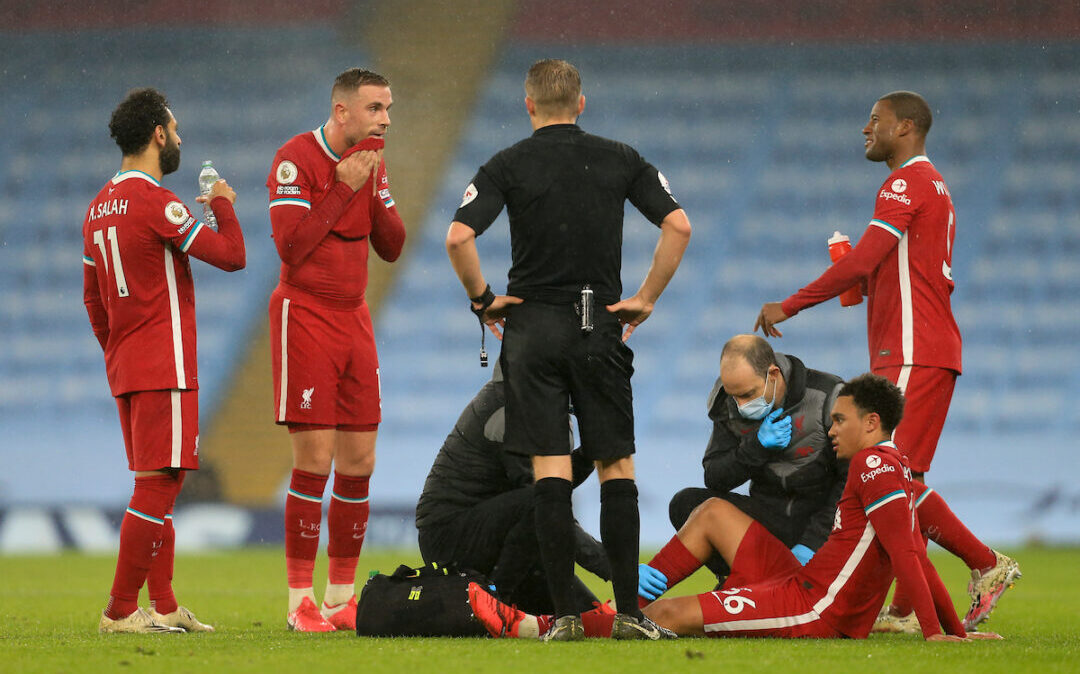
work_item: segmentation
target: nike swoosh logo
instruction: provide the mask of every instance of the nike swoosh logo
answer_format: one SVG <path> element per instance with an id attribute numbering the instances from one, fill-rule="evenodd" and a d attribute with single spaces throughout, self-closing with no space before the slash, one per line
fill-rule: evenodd
<path id="1" fill-rule="evenodd" d="M 363 535 L 359 535 L 353 534 L 352 537 L 353 539 L 357 540 L 361 540 L 365 537 Z"/>
<path id="2" fill-rule="evenodd" d="M 319 533 L 309 534 L 311 533 L 301 532 L 301 537 L 306 538 L 317 538 L 319 537 Z"/>

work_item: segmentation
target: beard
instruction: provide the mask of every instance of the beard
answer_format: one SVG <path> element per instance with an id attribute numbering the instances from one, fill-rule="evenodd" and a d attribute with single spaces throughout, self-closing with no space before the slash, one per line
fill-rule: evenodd
<path id="1" fill-rule="evenodd" d="M 180 148 L 174 139 L 170 138 L 166 145 L 161 151 L 159 155 L 159 165 L 162 175 L 168 175 L 178 170 L 180 163 Z"/>

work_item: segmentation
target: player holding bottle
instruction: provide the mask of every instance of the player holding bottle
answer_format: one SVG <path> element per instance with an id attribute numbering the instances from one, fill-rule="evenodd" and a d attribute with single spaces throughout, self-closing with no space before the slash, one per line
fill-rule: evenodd
<path id="1" fill-rule="evenodd" d="M 885 162 L 892 172 L 877 193 L 874 215 L 857 246 L 814 281 L 782 302 L 764 303 L 754 326 L 768 336 L 782 337 L 775 325 L 856 285 L 864 285 L 868 295 L 867 320 L 871 370 L 898 385 L 908 401 L 905 419 L 897 428 L 894 440 L 905 452 L 916 481 L 929 471 L 961 366 L 961 336 L 951 310 L 950 297 L 954 287 L 951 268 L 956 222 L 951 196 L 942 176 L 926 156 L 925 142 L 932 123 L 931 108 L 920 95 L 900 90 L 881 97 L 874 105 L 864 130 L 866 158 L 874 162 Z M 1021 574 L 1015 561 L 982 545 L 951 512 L 936 525 L 940 534 L 961 543 L 960 555 L 973 571 L 969 592 L 973 602 L 964 622 L 971 627 L 986 619 L 1003 591 Z M 906 589 L 900 583 L 891 612 L 882 611 L 883 629 L 903 630 L 898 619 L 912 612 Z M 906 628 L 914 627 L 909 615 Z"/>
<path id="2" fill-rule="evenodd" d="M 289 426 L 294 464 L 285 510 L 286 556 L 289 592 L 287 626 L 298 631 L 330 631 L 355 628 L 355 571 L 368 521 L 368 482 L 374 468 L 376 432 L 381 419 L 379 370 L 371 319 L 365 299 L 369 245 L 387 262 L 398 259 L 406 232 L 390 193 L 381 148 L 390 123 L 391 91 L 385 77 L 355 67 L 338 75 L 332 89 L 330 118 L 320 128 L 294 137 L 277 151 L 268 180 L 270 217 L 276 246 L 282 261 L 280 280 L 271 297 L 269 307 L 277 423 Z M 322 517 L 322 496 L 332 466 L 335 471 L 329 510 L 329 574 L 321 612 L 314 600 L 313 573 Z"/>
<path id="3" fill-rule="evenodd" d="M 802 567 L 790 550 L 742 511 L 722 499 L 714 499 L 701 506 L 673 539 L 648 564 L 666 577 L 664 589 L 691 575 L 715 550 L 731 565 L 732 572 L 722 589 L 698 595 L 657 600 L 642 609 L 654 622 L 679 635 L 796 638 L 866 638 L 895 574 L 911 588 L 912 601 L 925 639 L 956 641 L 968 637 L 1001 638 L 994 634 L 967 635 L 954 610 L 946 589 L 928 559 L 918 530 L 910 472 L 903 457 L 889 439 L 903 412 L 904 400 L 898 388 L 883 378 L 869 373 L 844 384 L 831 413 L 833 423 L 829 433 L 839 459 L 851 460 L 847 483 L 838 504 L 831 535 L 807 565 Z M 512 634 L 530 623 L 528 616 L 511 611 L 473 589 L 471 599 L 475 612 L 493 634 Z"/>
<path id="4" fill-rule="evenodd" d="M 179 169 L 181 144 L 176 121 L 163 94 L 151 88 L 132 90 L 111 115 L 110 132 L 123 153 L 121 168 L 92 201 L 83 224 L 84 301 L 95 336 L 103 348 L 111 393 L 116 397 L 129 467 L 135 474 L 134 491 L 121 525 L 119 553 L 110 600 L 99 622 L 99 632 L 157 632 L 214 631 L 177 603 L 172 588 L 174 539 L 172 509 L 187 470 L 198 469 L 198 389 L 194 292 L 189 255 L 230 272 L 245 267 L 245 243 L 232 206 L 236 193 L 221 179 L 200 202 L 209 201 L 220 225 L 217 232 L 203 225 L 173 193 L 160 185 L 162 177 Z M 145 581 L 152 606 L 148 611 L 137 607 L 138 595 Z"/>

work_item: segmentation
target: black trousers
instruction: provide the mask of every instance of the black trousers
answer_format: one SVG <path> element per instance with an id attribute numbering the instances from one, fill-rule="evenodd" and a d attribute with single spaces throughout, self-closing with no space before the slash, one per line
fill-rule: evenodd
<path id="1" fill-rule="evenodd" d="M 775 499 L 758 496 L 753 497 L 730 492 L 720 492 L 705 488 L 685 488 L 674 495 L 669 504 L 669 517 L 673 527 L 678 531 L 689 518 L 693 510 L 710 498 L 719 498 L 730 502 L 746 514 L 761 524 L 789 548 L 798 543 L 808 523 L 812 511 L 787 513 L 788 499 Z M 705 565 L 715 574 L 720 582 L 730 574 L 730 565 L 718 554 L 713 554 Z"/>
<path id="2" fill-rule="evenodd" d="M 438 524 L 421 528 L 418 537 L 420 550 L 424 561 L 450 564 L 484 573 L 495 585 L 500 598 L 531 614 L 552 614 L 554 608 L 540 560 L 533 514 L 533 489 L 531 485 L 504 493 L 458 513 L 452 518 Z M 573 595 L 580 612 L 591 610 L 598 599 L 578 577 L 573 578 Z"/>

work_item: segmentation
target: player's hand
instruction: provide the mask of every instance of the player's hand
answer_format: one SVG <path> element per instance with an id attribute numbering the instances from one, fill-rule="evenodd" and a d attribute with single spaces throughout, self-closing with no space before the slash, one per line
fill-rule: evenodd
<path id="1" fill-rule="evenodd" d="M 1002 640 L 1005 638 L 999 634 L 992 632 L 967 632 L 967 640 Z"/>
<path id="2" fill-rule="evenodd" d="M 927 642 L 964 642 L 968 639 L 954 635 L 949 635 L 938 633 L 925 638 Z"/>
<path id="3" fill-rule="evenodd" d="M 626 342 L 636 327 L 645 321 L 652 313 L 654 306 L 653 302 L 648 302 L 638 295 L 636 295 L 627 299 L 606 307 L 607 311 L 616 315 L 625 329 L 622 336 L 622 342 Z"/>
<path id="4" fill-rule="evenodd" d="M 338 163 L 335 172 L 337 180 L 345 183 L 354 191 L 359 190 L 370 178 L 374 184 L 377 171 L 382 159 L 382 150 L 366 150 L 353 153 Z"/>
<path id="5" fill-rule="evenodd" d="M 667 590 L 667 579 L 664 574 L 652 567 L 646 564 L 639 564 L 638 571 L 639 582 L 638 585 L 638 594 L 642 597 L 651 601 L 656 599 Z"/>
<path id="6" fill-rule="evenodd" d="M 196 198 L 197 203 L 207 203 L 218 197 L 226 197 L 231 203 L 235 204 L 236 198 L 236 193 L 228 184 L 224 179 L 220 179 L 212 185 L 210 192 L 206 195 L 202 195 Z"/>
<path id="7" fill-rule="evenodd" d="M 781 450 L 787 448 L 791 438 L 791 416 L 779 418 L 783 413 L 783 408 L 778 408 L 770 413 L 762 422 L 757 433 L 757 437 L 763 448 Z"/>
<path id="8" fill-rule="evenodd" d="M 810 559 L 814 556 L 814 551 L 807 546 L 802 544 L 798 544 L 791 548 L 791 551 L 794 556 L 801 565 L 805 566 Z"/>
<path id="9" fill-rule="evenodd" d="M 782 337 L 782 333 L 774 326 L 790 318 L 784 313 L 780 302 L 770 302 L 763 305 L 755 322 L 753 330 L 755 332 L 760 328 L 765 336 L 770 337 Z"/>
<path id="10" fill-rule="evenodd" d="M 486 324 L 488 328 L 497 339 L 502 340 L 502 330 L 505 325 L 505 318 L 509 311 L 510 307 L 523 303 L 523 299 L 514 296 L 504 295 L 496 295 L 495 300 L 486 309 L 481 320 Z"/>

